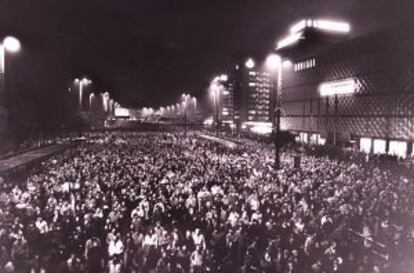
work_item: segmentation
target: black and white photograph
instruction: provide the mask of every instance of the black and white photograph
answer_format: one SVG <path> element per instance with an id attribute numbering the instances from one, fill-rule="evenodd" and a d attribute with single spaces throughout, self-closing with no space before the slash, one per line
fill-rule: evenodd
<path id="1" fill-rule="evenodd" d="M 0 0 L 0 273 L 414 273 L 414 0 Z"/>

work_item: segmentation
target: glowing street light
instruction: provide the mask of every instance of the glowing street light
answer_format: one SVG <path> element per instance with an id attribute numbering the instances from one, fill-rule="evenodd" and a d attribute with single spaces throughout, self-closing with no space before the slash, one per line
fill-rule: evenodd
<path id="1" fill-rule="evenodd" d="M 90 79 L 84 78 L 80 80 L 80 79 L 77 78 L 73 81 L 76 82 L 74 83 L 79 85 L 79 112 L 83 111 L 82 110 L 83 91 L 83 87 L 93 82 Z"/>
<path id="2" fill-rule="evenodd" d="M 282 85 L 283 69 L 291 66 L 292 64 L 290 60 L 283 60 L 280 56 L 275 54 L 272 54 L 267 57 L 266 62 L 266 66 L 273 71 L 277 71 L 277 82 L 275 91 L 276 95 L 274 118 L 274 130 L 275 130 L 274 134 L 275 156 L 275 168 L 278 169 L 280 168 L 280 151 L 281 145 L 279 135 L 280 137 L 280 129 L 281 107 L 281 93 Z"/>
<path id="3" fill-rule="evenodd" d="M 281 59 L 279 55 L 273 54 L 272 54 L 268 56 L 266 60 L 266 65 L 269 69 L 274 70 L 278 69 L 279 68 L 281 63 Z"/>
<path id="4" fill-rule="evenodd" d="M 89 96 L 89 109 L 90 113 L 92 110 L 92 106 L 93 100 L 95 96 L 94 93 L 91 93 Z"/>
<path id="5" fill-rule="evenodd" d="M 7 51 L 14 53 L 19 51 L 21 47 L 21 45 L 18 39 L 14 37 L 10 36 L 7 36 L 3 41 L 3 45 Z"/>
<path id="6" fill-rule="evenodd" d="M 10 36 L 8 36 L 4 38 L 2 43 L 0 43 L 0 118 L 2 118 L 3 114 L 2 112 L 6 113 L 7 111 L 3 99 L 5 87 L 5 62 L 6 52 L 15 53 L 19 51 L 21 46 L 19 40 L 14 37 Z M 1 127 L 0 130 L 2 129 Z"/>
<path id="7" fill-rule="evenodd" d="M 219 133 L 219 98 L 222 85 L 222 82 L 226 81 L 228 78 L 226 77 L 228 76 L 223 74 L 223 75 L 219 77 L 215 77 L 211 83 L 210 84 L 209 90 L 211 95 L 213 98 L 214 102 L 214 106 L 216 114 L 216 135 L 220 134 Z"/>
<path id="8" fill-rule="evenodd" d="M 197 100 L 194 96 L 193 98 L 194 107 L 195 113 L 197 110 Z"/>

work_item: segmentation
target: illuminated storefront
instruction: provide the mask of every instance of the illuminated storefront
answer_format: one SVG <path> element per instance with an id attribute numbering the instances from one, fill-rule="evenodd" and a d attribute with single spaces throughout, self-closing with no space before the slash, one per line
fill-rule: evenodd
<path id="1" fill-rule="evenodd" d="M 414 22 L 407 22 L 389 27 L 367 35 L 351 39 L 346 34 L 350 29 L 349 24 L 338 22 L 323 22 L 322 27 L 314 26 L 315 19 L 311 21 L 303 20 L 291 27 L 288 38 L 283 38 L 277 47 L 277 53 L 294 64 L 291 68 L 284 72 L 282 86 L 282 107 L 284 114 L 281 119 L 282 128 L 297 134 L 304 133 L 311 135 L 317 134 L 331 144 L 356 143 L 360 150 L 369 153 L 387 154 L 403 157 L 413 151 L 414 128 L 414 36 L 409 34 L 414 26 Z M 337 30 L 326 31 L 327 27 L 337 28 Z M 315 143 L 315 139 L 311 139 L 310 143 Z"/>

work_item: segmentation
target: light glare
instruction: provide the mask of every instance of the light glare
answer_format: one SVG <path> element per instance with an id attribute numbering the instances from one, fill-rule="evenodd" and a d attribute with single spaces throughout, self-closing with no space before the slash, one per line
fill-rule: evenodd
<path id="1" fill-rule="evenodd" d="M 269 55 L 266 60 L 266 64 L 268 68 L 273 70 L 277 69 L 280 65 L 281 60 L 280 56 L 279 56 L 275 54 L 271 54 L 273 55 Z"/>
<path id="2" fill-rule="evenodd" d="M 302 30 L 307 26 L 307 22 L 306 20 L 302 20 L 292 26 L 290 29 L 290 33 L 292 33 L 292 34 Z"/>
<path id="3" fill-rule="evenodd" d="M 350 31 L 350 26 L 348 23 L 342 22 L 333 21 L 327 20 L 313 20 L 313 27 L 329 31 L 346 33 Z"/>
<path id="4" fill-rule="evenodd" d="M 245 63 L 245 66 L 250 69 L 252 69 L 255 65 L 255 63 L 253 59 L 249 58 Z"/>
<path id="5" fill-rule="evenodd" d="M 3 40 L 3 44 L 6 49 L 7 50 L 11 52 L 16 52 L 20 50 L 21 46 L 19 40 L 14 37 L 10 36 L 8 36 Z"/>
<path id="6" fill-rule="evenodd" d="M 277 43 L 277 49 L 283 48 L 291 45 L 295 43 L 301 39 L 302 37 L 302 32 L 298 32 L 290 35 L 281 40 Z"/>

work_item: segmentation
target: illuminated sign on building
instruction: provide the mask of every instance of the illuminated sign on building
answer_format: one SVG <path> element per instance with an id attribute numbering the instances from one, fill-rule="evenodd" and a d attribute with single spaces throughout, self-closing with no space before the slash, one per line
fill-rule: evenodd
<path id="1" fill-rule="evenodd" d="M 306 28 L 311 28 L 316 29 L 327 32 L 331 32 L 340 34 L 342 33 L 346 33 L 350 32 L 351 28 L 350 24 L 344 22 L 322 19 L 304 19 L 294 24 L 290 29 L 290 34 L 281 40 L 277 44 L 277 50 L 294 44 L 298 41 L 303 38 L 303 33 Z"/>
<path id="2" fill-rule="evenodd" d="M 330 20 L 318 19 L 313 20 L 313 19 L 304 19 L 293 25 L 290 29 L 290 33 L 296 33 L 306 28 L 307 27 L 319 29 L 328 31 L 345 33 L 349 32 L 351 28 L 349 24 L 345 22 L 334 21 Z"/>
<path id="3" fill-rule="evenodd" d="M 344 80 L 331 82 L 327 82 L 320 85 L 319 90 L 321 96 L 322 96 L 345 95 L 354 93 L 356 89 L 356 83 L 354 79 L 348 79 Z"/>
<path id="4" fill-rule="evenodd" d="M 288 36 L 281 40 L 277 43 L 277 49 L 283 48 L 291 45 L 295 43 L 301 39 L 302 37 L 302 32 L 298 32 L 300 33 L 294 33 Z"/>

